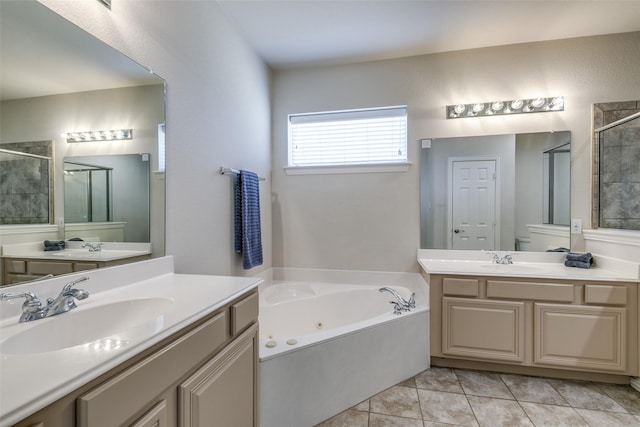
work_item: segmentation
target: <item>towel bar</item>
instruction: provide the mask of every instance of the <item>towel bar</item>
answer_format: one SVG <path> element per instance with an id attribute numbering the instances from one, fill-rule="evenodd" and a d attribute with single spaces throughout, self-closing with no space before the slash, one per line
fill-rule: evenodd
<path id="1" fill-rule="evenodd" d="M 221 175 L 238 174 L 239 172 L 238 170 L 224 167 L 221 167 L 220 169 L 220 173 Z M 263 177 L 259 177 L 260 182 L 261 181 L 265 181 L 266 179 Z"/>

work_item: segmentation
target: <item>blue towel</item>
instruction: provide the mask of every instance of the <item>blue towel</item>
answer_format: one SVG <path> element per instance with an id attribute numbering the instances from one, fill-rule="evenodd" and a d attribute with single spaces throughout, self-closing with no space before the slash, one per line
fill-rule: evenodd
<path id="1" fill-rule="evenodd" d="M 588 253 L 582 253 L 570 252 L 566 254 L 565 266 L 571 267 L 584 268 L 588 269 L 592 266 L 593 262 L 593 258 L 591 253 L 587 252 Z"/>
<path id="2" fill-rule="evenodd" d="M 235 179 L 234 209 L 235 249 L 236 253 L 242 254 L 243 264 L 243 269 L 250 269 L 263 263 L 261 236 L 259 189 L 259 177 L 253 172 L 240 170 Z"/>

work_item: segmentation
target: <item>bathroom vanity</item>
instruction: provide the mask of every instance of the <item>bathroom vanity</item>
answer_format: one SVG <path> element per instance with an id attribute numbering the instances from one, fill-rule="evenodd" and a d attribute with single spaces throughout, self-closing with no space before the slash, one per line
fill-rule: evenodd
<path id="1" fill-rule="evenodd" d="M 12 245 L 3 245 L 1 260 L 2 264 L 2 285 L 9 285 L 21 282 L 37 279 L 49 274 L 58 275 L 120 265 L 145 260 L 151 258 L 151 249 L 149 243 L 109 243 L 103 244 L 100 251 L 90 251 L 82 246 L 80 242 L 70 242 L 66 245 L 72 247 L 59 251 L 43 251 L 41 243 L 16 244 Z"/>
<path id="2" fill-rule="evenodd" d="M 258 286 L 261 279 L 173 274 L 170 256 L 139 263 L 90 272 L 90 280 L 82 283 L 91 297 L 78 303 L 78 308 L 68 313 L 27 323 L 18 323 L 17 317 L 3 318 L 0 367 L 3 373 L 0 401 L 0 426 L 91 427 L 120 425 L 137 426 L 211 425 L 211 419 L 223 425 L 257 426 Z M 53 327 L 62 336 L 59 341 L 47 339 L 41 335 Z M 78 275 L 46 280 L 63 283 Z M 39 281 L 34 291 L 39 294 L 44 289 Z M 109 286 L 109 281 L 122 283 L 117 287 Z"/>
<path id="3" fill-rule="evenodd" d="M 419 260 L 423 275 L 429 283 L 431 315 L 431 348 L 432 364 L 438 366 L 463 367 L 531 374 L 600 380 L 614 382 L 628 382 L 628 376 L 637 376 L 639 372 L 638 347 L 638 278 L 598 268 L 582 269 L 565 267 L 556 254 L 532 255 L 548 259 L 527 262 L 526 255 L 519 254 L 512 265 L 495 265 L 486 254 L 474 250 L 472 259 L 465 259 L 466 251 L 460 251 L 461 259 L 435 259 L 433 251 L 420 251 Z"/>

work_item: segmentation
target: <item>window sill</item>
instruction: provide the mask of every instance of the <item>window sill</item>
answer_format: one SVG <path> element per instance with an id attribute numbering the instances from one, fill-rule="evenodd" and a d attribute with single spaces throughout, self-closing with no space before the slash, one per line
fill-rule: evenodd
<path id="1" fill-rule="evenodd" d="M 343 165 L 313 166 L 305 166 L 283 167 L 287 175 L 305 175 L 328 174 L 341 174 L 364 173 L 377 173 L 400 172 L 407 172 L 412 163 L 407 162 L 400 163 L 365 164 Z"/>

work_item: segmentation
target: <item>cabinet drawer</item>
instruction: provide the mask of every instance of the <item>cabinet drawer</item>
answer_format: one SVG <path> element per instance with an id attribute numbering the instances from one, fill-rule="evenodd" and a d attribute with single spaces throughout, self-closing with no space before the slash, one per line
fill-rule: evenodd
<path id="1" fill-rule="evenodd" d="M 81 271 L 94 269 L 98 268 L 98 264 L 96 263 L 75 263 L 74 266 L 74 271 Z"/>
<path id="2" fill-rule="evenodd" d="M 448 278 L 443 278 L 443 295 L 449 295 L 475 297 L 479 296 L 479 281 L 476 279 Z"/>
<path id="3" fill-rule="evenodd" d="M 26 265 L 25 261 L 21 260 L 12 260 L 6 259 L 4 265 L 7 272 L 8 273 L 26 273 Z"/>
<path id="4" fill-rule="evenodd" d="M 224 343 L 228 337 L 225 311 L 222 312 L 161 350 L 89 392 L 78 399 L 78 427 L 106 427 L 121 425 L 150 403 L 157 395 L 164 391 L 181 376 L 190 369 L 200 363 Z"/>
<path id="5" fill-rule="evenodd" d="M 257 291 L 231 306 L 231 334 L 235 336 L 253 322 L 257 321 L 259 308 L 258 305 L 259 300 Z"/>
<path id="6" fill-rule="evenodd" d="M 623 286 L 597 285 L 585 285 L 585 304 L 600 304 L 623 305 L 627 305 L 627 288 Z"/>
<path id="7" fill-rule="evenodd" d="M 29 268 L 29 272 L 32 274 L 52 274 L 56 275 L 60 274 L 64 274 L 73 272 L 73 266 L 71 262 L 53 262 L 33 261 L 28 262 Z"/>
<path id="8" fill-rule="evenodd" d="M 536 283 L 526 282 L 498 281 L 489 280 L 487 283 L 487 298 L 519 299 L 562 302 L 572 302 L 574 298 L 574 286 L 570 284 Z"/>

